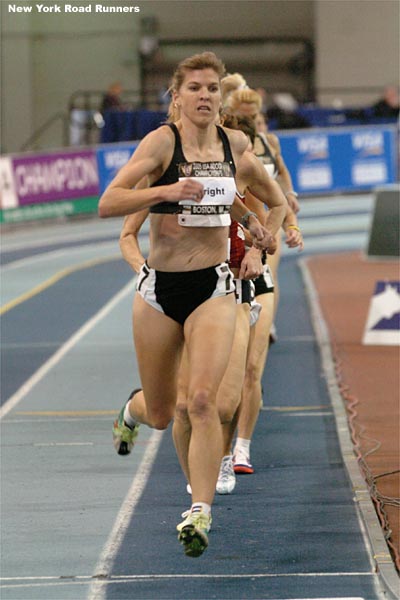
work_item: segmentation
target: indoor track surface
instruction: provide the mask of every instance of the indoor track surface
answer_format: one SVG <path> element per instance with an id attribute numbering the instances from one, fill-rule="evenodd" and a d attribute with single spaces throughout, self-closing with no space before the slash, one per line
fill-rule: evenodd
<path id="1" fill-rule="evenodd" d="M 115 454 L 110 434 L 114 417 L 139 380 L 131 336 L 131 307 L 136 277 L 120 257 L 118 242 L 121 221 L 91 219 L 15 228 L 4 233 L 2 247 L 2 347 L 1 498 L 2 600 L 134 600 L 173 600 L 350 599 L 378 600 L 386 598 L 374 567 L 373 554 L 353 497 L 353 489 L 342 456 L 335 417 L 308 304 L 297 251 L 284 251 L 280 269 L 281 298 L 277 322 L 278 342 L 271 347 L 263 379 L 264 403 L 252 444 L 252 459 L 256 470 L 253 476 L 239 476 L 233 495 L 215 497 L 209 549 L 197 560 L 185 557 L 174 529 L 190 501 L 171 440 L 171 428 L 159 433 L 142 426 L 134 452 L 125 458 Z M 307 246 L 303 256 L 366 248 L 373 201 L 371 195 L 303 201 L 299 218 Z M 140 237 L 144 251 L 148 243 L 145 231 Z"/>

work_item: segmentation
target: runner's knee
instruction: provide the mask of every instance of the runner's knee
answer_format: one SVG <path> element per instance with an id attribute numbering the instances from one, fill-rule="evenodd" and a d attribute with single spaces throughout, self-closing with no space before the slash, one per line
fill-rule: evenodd
<path id="1" fill-rule="evenodd" d="M 221 424 L 231 423 L 237 408 L 240 402 L 240 398 L 234 398 L 228 397 L 222 401 L 218 401 L 218 412 Z"/>
<path id="2" fill-rule="evenodd" d="M 149 417 L 152 428 L 159 430 L 166 430 L 173 417 L 173 412 L 171 411 L 166 412 L 165 410 L 156 410 L 158 409 L 149 411 Z"/>
<path id="3" fill-rule="evenodd" d="M 188 413 L 191 421 L 194 419 L 199 419 L 203 420 L 208 418 L 212 415 L 213 417 L 216 411 L 214 399 L 211 394 L 210 390 L 205 388 L 195 390 L 192 394 L 189 395 L 188 409 Z"/>
<path id="4" fill-rule="evenodd" d="M 178 399 L 175 409 L 175 419 L 185 423 L 189 421 L 188 408 L 186 399 L 184 400 L 180 400 Z"/>

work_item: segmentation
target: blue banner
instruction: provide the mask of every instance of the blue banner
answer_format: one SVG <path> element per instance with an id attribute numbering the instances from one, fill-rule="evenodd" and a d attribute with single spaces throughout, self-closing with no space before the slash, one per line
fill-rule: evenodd
<path id="1" fill-rule="evenodd" d="M 304 195 L 350 191 L 367 191 L 379 186 L 396 182 L 397 172 L 397 128 L 393 126 L 372 126 L 341 129 L 324 129 L 303 131 L 296 133 L 276 132 L 279 138 L 283 157 L 291 175 L 294 189 Z"/>
<path id="2" fill-rule="evenodd" d="M 98 168 L 100 194 L 102 194 L 106 188 L 115 176 L 122 166 L 126 164 L 140 142 L 131 142 L 129 143 L 111 144 L 107 146 L 101 146 L 96 149 L 97 162 Z"/>

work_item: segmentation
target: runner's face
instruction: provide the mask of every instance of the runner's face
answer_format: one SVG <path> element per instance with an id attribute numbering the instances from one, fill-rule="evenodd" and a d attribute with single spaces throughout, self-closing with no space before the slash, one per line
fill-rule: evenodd
<path id="1" fill-rule="evenodd" d="M 207 125 L 215 122 L 217 117 L 221 100 L 221 96 L 219 78 L 216 72 L 212 69 L 197 70 L 188 71 L 182 84 L 175 96 L 175 101 L 181 109 L 181 114 L 186 116 L 195 123 Z"/>
<path id="2" fill-rule="evenodd" d="M 236 112 L 240 115 L 250 117 L 254 119 L 257 117 L 259 112 L 256 104 L 254 103 L 244 103 L 240 104 Z"/>

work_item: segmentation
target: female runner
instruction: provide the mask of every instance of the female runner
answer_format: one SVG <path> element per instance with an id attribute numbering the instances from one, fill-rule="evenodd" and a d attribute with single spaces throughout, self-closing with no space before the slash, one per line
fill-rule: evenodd
<path id="1" fill-rule="evenodd" d="M 173 100 L 181 114 L 175 127 L 163 126 L 147 135 L 141 142 L 133 155 L 107 188 L 99 202 L 100 217 L 124 216 L 150 207 L 151 215 L 149 256 L 139 275 L 133 310 L 134 342 L 143 389 L 136 392 L 122 410 L 114 428 L 115 443 L 126 453 L 137 435 L 138 422 L 162 429 L 166 428 L 174 413 L 177 391 L 177 378 L 183 346 L 187 348 L 189 367 L 188 394 L 188 410 L 192 431 L 188 456 L 192 494 L 191 512 L 178 537 L 188 556 L 200 556 L 208 544 L 207 533 L 222 451 L 222 434 L 216 403 L 216 394 L 229 360 L 235 330 L 236 312 L 232 275 L 226 262 L 229 214 L 248 228 L 257 247 L 264 248 L 273 242 L 272 236 L 236 197 L 235 165 L 242 164 L 236 176 L 251 185 L 256 195 L 265 196 L 262 176 L 255 180 L 250 162 L 241 160 L 248 144 L 242 132 L 228 131 L 215 125 L 221 102 L 220 81 L 224 71 L 222 64 L 213 53 L 206 52 L 186 59 L 179 64 L 173 79 Z M 282 222 L 285 210 L 285 200 L 277 190 L 271 228 Z M 132 189 L 146 176 L 150 188 Z"/>
<path id="2" fill-rule="evenodd" d="M 234 453 L 234 468 L 236 473 L 250 474 L 254 472 L 250 459 L 250 444 L 262 401 L 261 377 L 264 369 L 270 341 L 274 341 L 274 332 L 273 321 L 279 301 L 279 291 L 277 274 L 281 251 L 281 239 L 279 235 L 276 237 L 277 249 L 273 255 L 269 256 L 264 277 L 256 280 L 256 299 L 263 307 L 260 318 L 251 334 L 242 402 L 238 422 L 238 430 Z M 254 143 L 253 151 L 262 162 L 271 177 L 277 180 L 285 194 L 290 208 L 287 212 L 283 225 L 287 246 L 303 249 L 303 242 L 301 232 L 298 226 L 296 215 L 299 209 L 297 194 L 293 191 L 290 174 L 282 157 L 278 138 L 272 134 L 264 135 L 262 129 L 266 130 L 264 118 L 261 112 L 262 100 L 260 95 L 252 89 L 238 89 L 231 93 L 228 99 L 229 108 L 234 114 L 250 117 L 258 128 Z M 246 199 L 246 205 L 262 218 L 249 194 Z"/>

